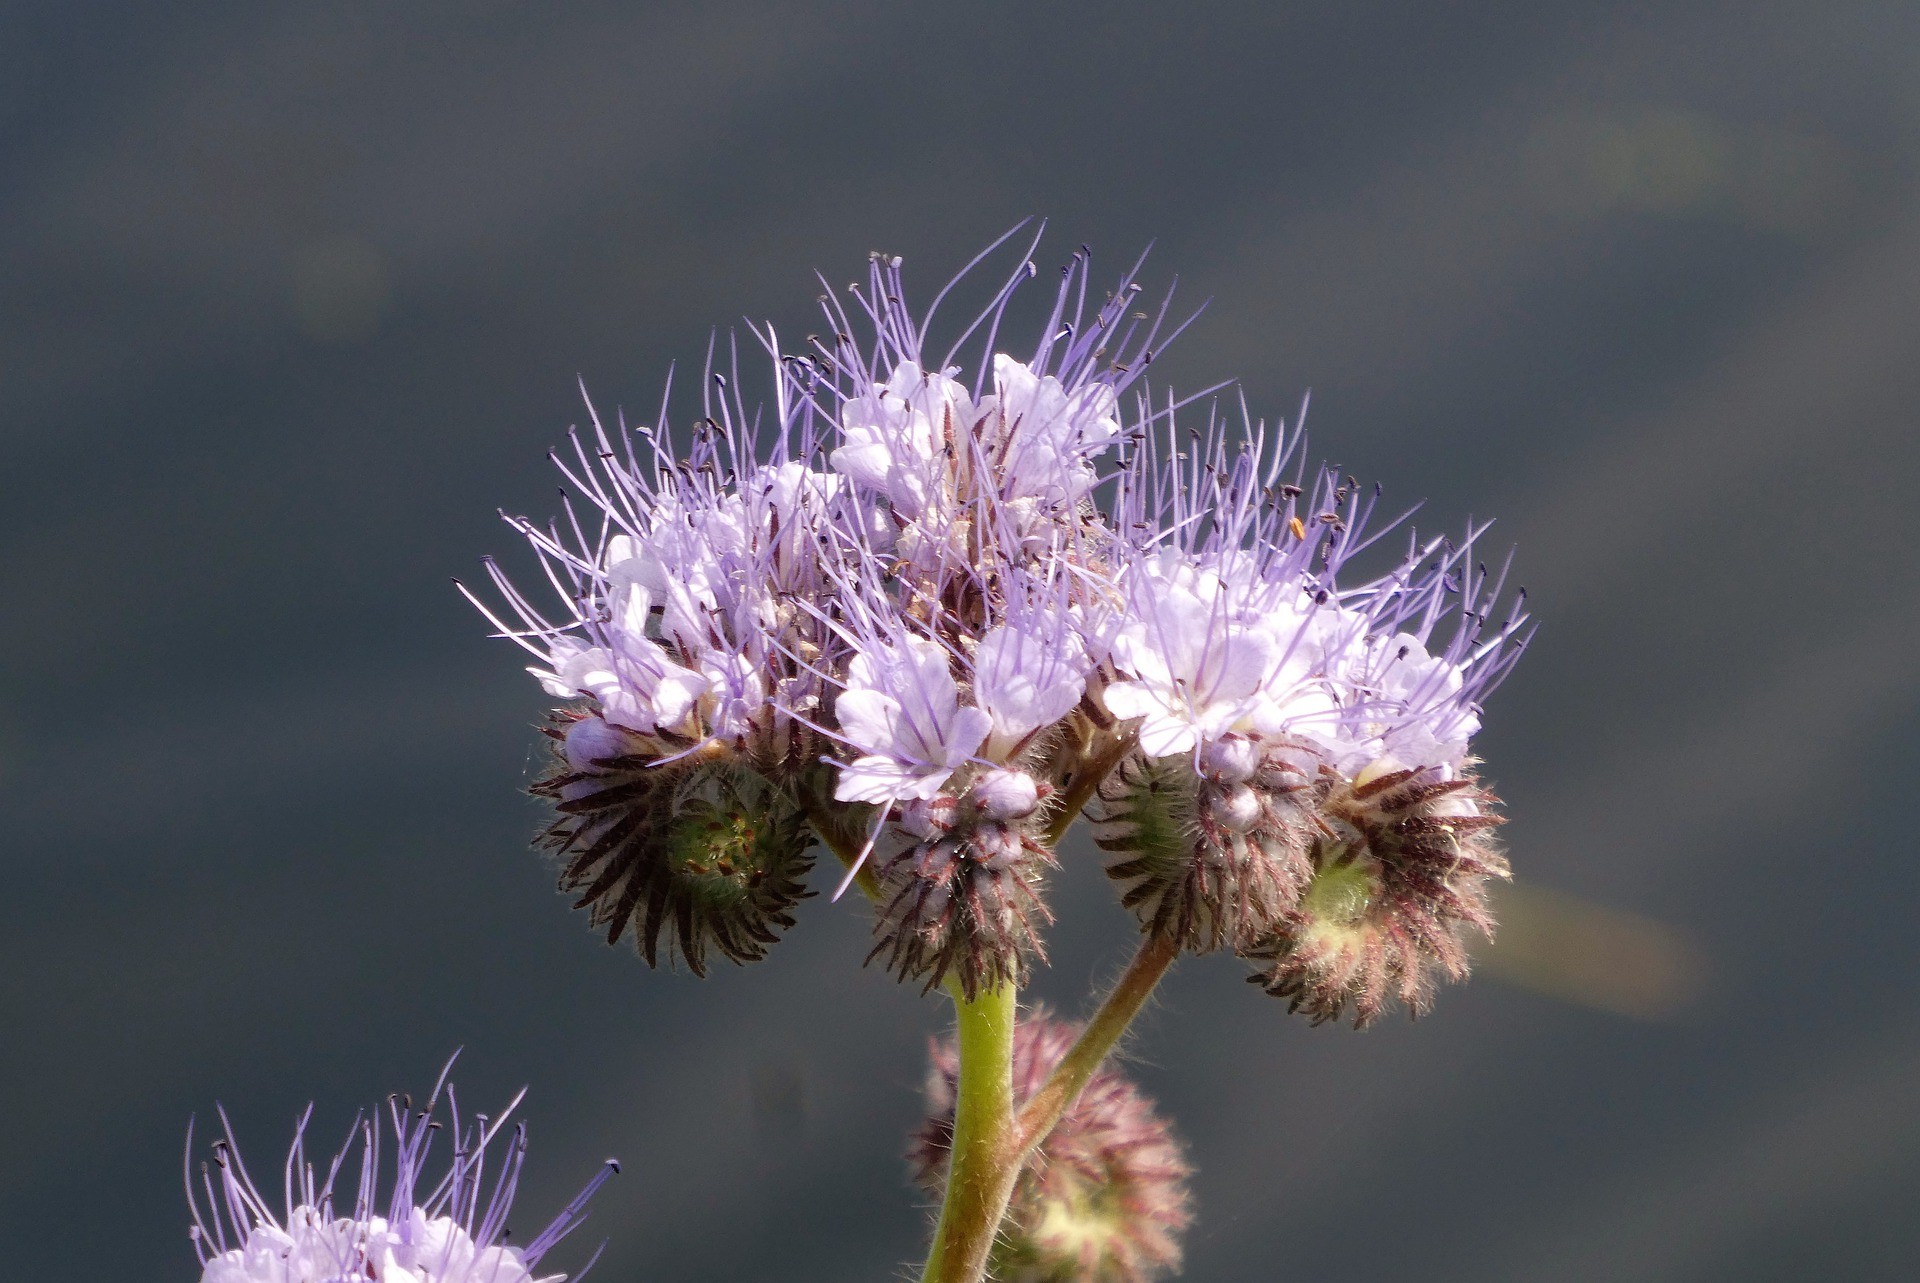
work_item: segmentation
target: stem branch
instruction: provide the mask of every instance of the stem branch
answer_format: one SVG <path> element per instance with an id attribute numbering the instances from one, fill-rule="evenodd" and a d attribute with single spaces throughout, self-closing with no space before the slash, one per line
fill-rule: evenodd
<path id="1" fill-rule="evenodd" d="M 1057 845 L 1106 777 L 1134 746 L 1134 735 L 1110 730 L 1102 732 L 1087 752 L 1052 816 L 1044 837 L 1046 845 L 1051 848 Z"/>
<path id="2" fill-rule="evenodd" d="M 816 837 L 838 860 L 844 868 L 851 868 L 859 853 L 859 846 L 844 833 L 843 829 L 818 801 L 802 793 L 798 800 Z M 869 860 L 854 877 L 854 884 L 869 900 L 878 901 L 880 892 L 878 879 Z"/>
<path id="3" fill-rule="evenodd" d="M 1018 1117 L 1016 1130 L 1022 1159 L 1031 1154 L 1070 1107 L 1148 999 L 1157 984 L 1179 954 L 1179 944 L 1149 934 L 1136 955 L 1072 1047 L 1042 1087 L 1025 1103 Z"/>

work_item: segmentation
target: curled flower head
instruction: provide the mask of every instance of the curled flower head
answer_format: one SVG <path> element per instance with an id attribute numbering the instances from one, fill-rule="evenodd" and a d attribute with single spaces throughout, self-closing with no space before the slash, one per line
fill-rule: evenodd
<path id="1" fill-rule="evenodd" d="M 1023 1172 L 990 1267 L 990 1277 L 1010 1283 L 1055 1283 L 1061 1279 L 1099 1283 L 1143 1283 L 1176 1270 L 1180 1263 L 1179 1234 L 1190 1224 L 1189 1168 L 1181 1145 L 1146 1096 L 1113 1067 L 1098 1069 Z M 958 1055 L 953 1042 L 935 1043 L 926 1091 L 930 1116 L 913 1137 L 908 1155 L 913 1180 L 931 1193 L 941 1190 L 953 1141 Z M 1028 1013 L 1016 1025 L 1013 1056 L 1014 1099 L 1021 1103 L 1038 1091 L 1071 1048 L 1079 1028 L 1053 1018 L 1043 1009 Z"/>
<path id="2" fill-rule="evenodd" d="M 533 792 L 552 801 L 558 814 L 541 840 L 562 862 L 559 882 L 612 945 L 627 933 L 648 965 L 658 966 L 663 939 L 670 958 L 676 950 L 694 974 L 704 976 L 710 949 L 737 963 L 757 962 L 794 921 L 790 911 L 807 894 L 801 882 L 812 864 L 806 822 L 792 799 L 768 779 L 717 746 L 667 762 L 655 761 L 646 739 L 598 715 L 562 711 L 549 728 L 557 761 L 535 785 Z"/>
<path id="3" fill-rule="evenodd" d="M 1463 940 L 1468 930 L 1491 936 L 1493 925 L 1485 894 L 1488 879 L 1509 877 L 1508 865 L 1492 839 L 1497 801 L 1469 774 L 1447 779 L 1438 768 L 1368 771 L 1336 788 L 1324 805 L 1333 832 L 1313 845 L 1311 874 L 1297 905 L 1282 914 L 1270 936 L 1243 951 L 1266 968 L 1250 979 L 1317 1023 L 1340 1019 L 1350 1008 L 1356 1028 L 1374 1022 L 1395 997 L 1416 1017 L 1430 1008 L 1436 975 L 1462 980 L 1470 967 Z"/>
<path id="4" fill-rule="evenodd" d="M 1218 420 L 1187 452 L 1148 439 L 1125 476 L 1120 508 L 1132 537 L 1116 576 L 1117 615 L 1100 696 L 1106 710 L 1132 728 L 1139 750 L 1104 781 L 1090 811 L 1113 878 L 1147 930 L 1192 948 L 1268 949 L 1314 891 L 1317 866 L 1353 826 L 1331 800 L 1352 795 L 1356 778 L 1410 768 L 1452 781 L 1466 768 L 1480 700 L 1506 672 L 1524 644 L 1520 604 L 1498 628 L 1488 626 L 1502 590 L 1471 562 L 1471 544 L 1412 543 L 1398 565 L 1375 579 L 1353 575 L 1359 559 L 1385 532 L 1372 521 L 1377 497 L 1331 469 L 1289 480 L 1284 468 L 1298 441 L 1283 436 L 1269 457 L 1260 425 L 1242 425 L 1237 454 Z M 1449 616 L 1455 624 L 1444 645 L 1437 640 Z"/>
<path id="5" fill-rule="evenodd" d="M 506 1242 L 508 1216 L 526 1153 L 526 1125 L 518 1123 L 502 1141 L 502 1133 L 521 1099 L 518 1095 L 497 1117 L 461 1116 L 446 1074 L 417 1113 L 408 1098 L 390 1098 L 384 1114 L 356 1120 L 354 1139 L 320 1171 L 308 1159 L 305 1137 L 312 1107 L 301 1116 L 286 1164 L 284 1206 L 277 1211 L 249 1175 L 223 1111 L 224 1136 L 213 1145 L 212 1161 L 193 1171 L 191 1130 L 188 1139 L 187 1193 L 193 1221 L 190 1234 L 202 1264 L 202 1283 L 539 1283 L 565 1283 L 569 1275 L 535 1273 L 548 1252 L 580 1224 L 587 1202 L 619 1165 L 611 1159 L 577 1197 L 523 1246 Z M 343 1169 L 357 1147 L 358 1170 L 351 1196 L 339 1187 Z M 443 1144 L 450 1151 L 440 1172 L 435 1150 Z M 498 1141 L 506 1152 L 488 1163 Z M 584 1278 L 593 1261 L 571 1278 Z"/>
<path id="6" fill-rule="evenodd" d="M 823 682 L 816 665 L 827 631 L 819 611 L 806 608 L 828 590 L 822 556 L 843 542 L 831 532 L 850 522 L 844 479 L 809 467 L 819 447 L 807 428 L 787 415 L 770 451 L 756 446 L 750 416 L 739 399 L 736 377 L 713 373 L 701 416 L 681 455 L 667 425 L 610 432 L 597 420 L 554 460 L 582 500 L 568 498 L 564 521 L 542 528 L 523 518 L 509 518 L 537 552 L 561 604 L 557 617 L 523 593 L 491 562 L 488 572 L 516 623 L 469 594 L 506 635 L 535 655 L 534 674 L 552 696 L 583 701 L 596 716 L 645 738 L 650 756 L 665 758 L 721 743 L 773 775 L 796 776 L 818 755 L 802 715 L 817 705 Z"/>

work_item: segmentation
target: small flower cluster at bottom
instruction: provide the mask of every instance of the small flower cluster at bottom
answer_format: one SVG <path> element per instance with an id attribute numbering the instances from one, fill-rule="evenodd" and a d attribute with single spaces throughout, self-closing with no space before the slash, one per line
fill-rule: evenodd
<path id="1" fill-rule="evenodd" d="M 1022 1171 L 987 1274 L 998 1283 L 1140 1283 L 1178 1270 L 1181 1258 L 1178 1236 L 1192 1220 L 1186 1181 L 1191 1172 L 1181 1145 L 1147 1098 L 1117 1071 L 1107 1066 L 1098 1070 Z M 957 1047 L 951 1040 L 933 1045 L 927 1091 L 930 1115 L 913 1137 L 908 1156 L 913 1180 L 933 1195 L 942 1192 L 953 1141 L 959 1062 Z M 1015 1103 L 1023 1103 L 1038 1092 L 1069 1051 L 1080 1029 L 1052 1017 L 1042 1008 L 1031 1011 L 1016 1025 L 1012 1067 Z"/>
<path id="2" fill-rule="evenodd" d="M 374 1118 L 357 1118 L 347 1146 L 330 1160 L 322 1177 L 306 1157 L 305 1138 L 312 1107 L 300 1118 L 286 1165 L 285 1208 L 276 1214 L 246 1169 L 223 1110 L 223 1135 L 196 1174 L 191 1163 L 191 1129 L 188 1140 L 187 1194 L 194 1223 L 189 1232 L 203 1267 L 200 1283 L 567 1283 L 568 1274 L 535 1274 L 545 1254 L 581 1223 L 586 1203 L 620 1165 L 610 1159 L 572 1202 L 524 1246 L 507 1243 L 507 1220 L 528 1146 L 524 1123 L 513 1127 L 498 1171 L 488 1172 L 487 1156 L 525 1092 L 496 1117 L 473 1115 L 464 1123 L 445 1073 L 424 1106 L 416 1111 L 409 1097 L 389 1097 L 385 1141 L 392 1146 L 392 1183 L 381 1193 L 383 1130 Z M 445 1172 L 428 1178 L 431 1149 L 444 1130 L 453 1150 Z M 336 1184 L 357 1147 L 357 1183 L 350 1199 L 336 1195 Z M 593 1261 L 571 1278 L 578 1283 Z"/>

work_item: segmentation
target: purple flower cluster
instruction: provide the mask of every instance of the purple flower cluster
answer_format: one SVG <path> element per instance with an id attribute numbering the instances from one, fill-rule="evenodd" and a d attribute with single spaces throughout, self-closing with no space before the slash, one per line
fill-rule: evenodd
<path id="1" fill-rule="evenodd" d="M 507 1221 L 527 1149 L 525 1125 L 519 1123 L 505 1139 L 505 1154 L 493 1168 L 487 1159 L 525 1092 L 494 1118 L 477 1114 L 463 1119 L 445 1071 L 425 1105 L 416 1112 L 405 1097 L 387 1101 L 385 1137 L 376 1118 L 357 1118 L 347 1145 L 318 1173 L 308 1157 L 304 1143 L 312 1107 L 301 1117 L 283 1170 L 283 1210 L 275 1211 L 246 1169 L 223 1110 L 224 1137 L 214 1143 L 211 1165 L 191 1166 L 192 1138 L 189 1131 L 186 1188 L 194 1225 L 190 1233 L 202 1266 L 201 1283 L 566 1283 L 566 1274 L 534 1274 L 545 1254 L 580 1224 L 587 1202 L 619 1165 L 611 1160 L 551 1223 L 522 1246 L 507 1243 Z M 428 1176 L 437 1138 L 453 1147 L 443 1172 Z M 350 1197 L 340 1187 L 350 1160 L 356 1160 Z M 390 1154 L 392 1179 L 381 1189 Z M 594 1262 L 572 1276 L 578 1282 Z"/>
<path id="2" fill-rule="evenodd" d="M 1088 253 L 1072 255 L 1031 348 L 1006 343 L 1002 321 L 1036 267 L 1024 258 L 949 347 L 929 339 L 941 304 L 998 243 L 918 316 L 908 308 L 899 258 L 873 255 L 866 280 L 824 297 L 825 329 L 789 352 L 770 328 L 755 334 L 773 368 L 767 417 L 747 408 L 737 348 L 709 361 L 699 419 L 687 430 L 593 426 L 556 459 L 579 498 L 550 526 L 514 519 L 541 557 L 559 609 L 540 608 L 490 565 L 505 611 L 489 617 L 530 652 L 547 691 L 578 703 L 555 726 L 557 765 L 540 787 L 561 812 L 548 841 L 567 860 L 563 880 L 616 936 L 628 925 L 648 955 L 664 929 L 696 968 L 704 941 L 745 960 L 786 924 L 809 834 L 830 845 L 879 900 L 877 957 L 928 986 L 953 977 L 968 991 L 1024 976 L 1047 916 L 1041 885 L 1062 829 L 1086 805 L 1116 881 L 1145 928 L 1198 950 L 1229 947 L 1267 968 L 1260 980 L 1314 1016 L 1373 1015 L 1389 991 L 1422 1006 L 1429 963 L 1458 971 L 1457 928 L 1486 925 L 1478 879 L 1505 874 L 1485 830 L 1497 821 L 1470 754 L 1483 700 L 1523 650 L 1524 614 L 1473 556 L 1476 537 L 1383 542 L 1406 522 L 1376 519 L 1377 490 L 1302 461 L 1300 433 L 1212 407 L 1198 432 L 1174 419 L 1193 404 L 1150 394 L 1142 375 L 1178 330 L 1166 304 L 1143 310 L 1135 269 L 1092 298 Z M 746 776 L 764 800 L 721 864 L 668 836 Z M 732 905 L 756 906 L 751 946 L 726 947 Z"/>

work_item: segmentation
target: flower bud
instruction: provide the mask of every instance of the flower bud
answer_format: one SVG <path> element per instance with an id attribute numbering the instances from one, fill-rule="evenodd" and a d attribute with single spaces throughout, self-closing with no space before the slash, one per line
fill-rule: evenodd
<path id="1" fill-rule="evenodd" d="M 800 881 L 811 866 L 809 829 L 795 804 L 780 790 L 721 751 L 667 763 L 654 760 L 646 740 L 590 716 L 563 714 L 564 724 L 553 729 L 559 764 L 533 786 L 533 792 L 554 802 L 558 815 L 540 841 L 565 860 L 558 882 L 611 944 L 628 932 L 649 966 L 657 966 L 663 938 L 696 975 L 704 975 L 709 947 L 738 964 L 759 960 L 793 921 L 790 910 L 805 894 Z"/>
<path id="2" fill-rule="evenodd" d="M 928 839 L 945 832 L 952 827 L 958 806 L 957 800 L 950 794 L 940 794 L 930 799 L 914 799 L 900 806 L 897 827 L 905 833 L 917 839 Z"/>
<path id="3" fill-rule="evenodd" d="M 1261 818 L 1264 810 L 1262 801 L 1255 791 L 1242 783 L 1222 788 L 1203 789 L 1201 793 L 1209 818 L 1224 830 L 1235 833 L 1245 833 L 1254 828 Z"/>
<path id="4" fill-rule="evenodd" d="M 996 769 L 984 772 L 973 784 L 972 796 L 982 813 L 992 819 L 1009 821 L 1024 819 L 1033 813 L 1039 802 L 1039 787 L 1032 776 L 1023 771 Z"/>
<path id="5" fill-rule="evenodd" d="M 1007 1283 L 1145 1283 L 1179 1268 L 1178 1235 L 1191 1221 L 1187 1163 L 1181 1146 L 1145 1096 L 1114 1069 L 1103 1066 L 1092 1078 L 1034 1155 L 1020 1177 L 989 1266 L 988 1277 Z M 934 1045 L 928 1085 L 929 1117 L 912 1139 L 908 1157 L 915 1182 L 936 1196 L 944 1184 L 952 1142 L 958 1059 L 952 1040 Z M 1039 1090 L 1073 1044 L 1079 1028 L 1050 1018 L 1042 1009 L 1026 1015 L 1016 1027 L 1013 1057 L 1014 1094 L 1021 1103 Z"/>
<path id="6" fill-rule="evenodd" d="M 1242 952 L 1267 967 L 1251 978 L 1317 1024 L 1341 1018 L 1350 1004 L 1356 1029 L 1373 1022 L 1396 996 L 1416 1017 L 1431 1007 L 1436 972 L 1460 981 L 1470 970 L 1462 936 L 1470 928 L 1490 936 L 1493 927 L 1484 887 L 1488 877 L 1508 878 L 1510 872 L 1489 831 L 1503 821 L 1492 811 L 1497 801 L 1471 774 L 1453 779 L 1437 768 L 1405 769 L 1389 764 L 1341 782 L 1328 796 L 1323 809 L 1336 835 L 1316 841 L 1310 854 L 1313 871 L 1297 906 L 1283 914 L 1271 935 Z"/>
<path id="7" fill-rule="evenodd" d="M 576 772 L 591 773 L 615 766 L 624 758 L 643 758 L 649 755 L 645 739 L 634 733 L 613 725 L 597 715 L 585 715 L 574 720 L 564 729 L 562 752 L 565 760 Z"/>
<path id="8" fill-rule="evenodd" d="M 1234 734 L 1207 743 L 1201 748 L 1200 761 L 1201 772 L 1209 778 L 1227 784 L 1240 783 L 1252 778 L 1260 763 L 1261 756 L 1258 745 L 1247 736 Z"/>
<path id="9" fill-rule="evenodd" d="M 1018 827 L 974 811 L 959 813 L 951 825 L 910 845 L 882 865 L 875 945 L 866 960 L 884 957 L 887 968 L 901 978 L 921 980 L 929 991 L 954 974 L 968 997 L 1007 982 L 1024 983 L 1032 956 L 1045 957 L 1035 926 L 1053 921 L 1041 897 L 1041 879 L 1052 858 L 1047 849 Z M 941 811 L 922 812 L 923 821 Z"/>
<path id="10" fill-rule="evenodd" d="M 1186 754 L 1151 759 L 1136 752 L 1105 779 L 1088 811 L 1095 840 L 1108 854 L 1108 875 L 1121 886 L 1122 900 L 1148 930 L 1198 953 L 1249 944 L 1269 933 L 1281 912 L 1295 901 L 1307 875 L 1306 851 L 1315 829 L 1312 807 L 1319 759 L 1305 746 L 1286 740 L 1262 741 L 1235 735 L 1201 747 L 1199 771 Z"/>

